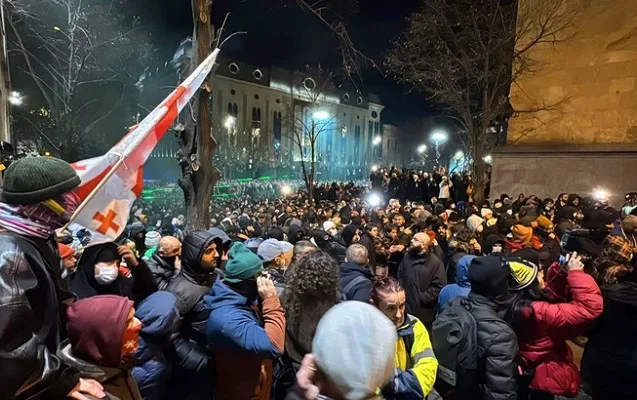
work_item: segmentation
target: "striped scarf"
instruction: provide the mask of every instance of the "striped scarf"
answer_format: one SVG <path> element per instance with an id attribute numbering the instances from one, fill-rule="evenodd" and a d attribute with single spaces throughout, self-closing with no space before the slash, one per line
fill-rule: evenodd
<path id="1" fill-rule="evenodd" d="M 27 205 L 11 205 L 4 203 L 0 203 L 0 227 L 6 230 L 23 236 L 47 239 L 53 234 L 55 230 L 61 228 L 69 222 L 71 216 L 80 204 L 80 199 L 74 192 L 70 192 L 53 199 L 46 200 L 39 203 Z"/>

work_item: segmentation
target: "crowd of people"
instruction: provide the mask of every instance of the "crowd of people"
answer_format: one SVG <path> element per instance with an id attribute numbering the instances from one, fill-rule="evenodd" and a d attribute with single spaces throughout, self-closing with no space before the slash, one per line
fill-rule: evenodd
<path id="1" fill-rule="evenodd" d="M 469 175 L 448 176 L 442 168 L 430 174 L 412 170 L 380 169 L 371 176 L 371 187 L 349 183 L 320 184 L 312 200 L 304 189 L 260 198 L 214 200 L 210 230 L 188 231 L 187 222 L 171 204 L 138 203 L 122 236 L 111 243 L 91 244 L 89 231 L 63 231 L 80 202 L 75 192 L 80 180 L 68 163 L 48 156 L 17 160 L 5 171 L 0 210 L 0 393 L 10 399 L 246 399 L 339 400 L 386 399 L 548 399 L 586 395 L 596 399 L 635 399 L 637 395 L 632 379 L 637 371 L 637 256 L 637 193 L 627 194 L 625 206 L 618 211 L 604 201 L 569 193 L 546 199 L 522 194 L 514 198 L 505 194 L 476 203 Z M 585 348 L 580 366 L 575 363 L 573 345 Z"/>

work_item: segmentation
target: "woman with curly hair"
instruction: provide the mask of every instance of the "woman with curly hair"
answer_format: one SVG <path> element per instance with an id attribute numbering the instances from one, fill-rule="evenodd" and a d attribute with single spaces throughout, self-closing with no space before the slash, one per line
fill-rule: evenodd
<path id="1" fill-rule="evenodd" d="M 295 385 L 295 375 L 298 370 L 305 355 L 312 352 L 312 343 L 317 326 L 320 320 L 327 311 L 341 300 L 340 285 L 340 274 L 338 266 L 332 257 L 323 251 L 314 251 L 302 255 L 296 259 L 286 279 L 285 297 L 283 304 L 287 321 L 286 332 L 285 352 L 275 369 L 275 398 L 283 398 L 278 396 L 286 394 Z"/>

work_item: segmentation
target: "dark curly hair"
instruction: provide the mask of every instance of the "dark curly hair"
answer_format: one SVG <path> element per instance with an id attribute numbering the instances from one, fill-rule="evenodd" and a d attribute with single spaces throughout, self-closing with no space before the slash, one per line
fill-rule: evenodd
<path id="1" fill-rule="evenodd" d="M 333 258 L 323 251 L 314 251 L 302 255 L 294 262 L 286 279 L 284 306 L 287 322 L 287 334 L 292 337 L 298 352 L 303 354 L 311 352 L 311 345 L 318 323 L 324 314 L 341 299 L 340 286 L 340 272 L 338 266 Z"/>

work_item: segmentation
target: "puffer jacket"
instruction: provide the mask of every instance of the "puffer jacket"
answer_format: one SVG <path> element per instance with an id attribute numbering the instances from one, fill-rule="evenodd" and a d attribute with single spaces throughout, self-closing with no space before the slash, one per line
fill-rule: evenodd
<path id="1" fill-rule="evenodd" d="M 60 309 L 63 301 L 72 298 L 70 294 L 63 291 L 59 287 L 56 268 L 61 264 L 56 246 L 45 240 L 33 238 L 25 238 L 9 232 L 1 232 L 0 238 L 0 396 L 11 398 L 26 399 L 30 398 L 47 399 L 63 398 L 79 381 L 78 371 L 56 357 L 56 351 L 64 334 L 63 329 L 65 312 Z"/>
<path id="2" fill-rule="evenodd" d="M 383 391 L 384 396 L 388 399 L 423 399 L 432 391 L 436 376 L 438 365 L 426 327 L 417 318 L 410 315 L 406 315 L 404 324 L 397 330 L 398 338 L 396 345 L 395 361 L 396 369 L 393 378 Z"/>
<path id="3" fill-rule="evenodd" d="M 286 319 L 278 297 L 271 297 L 263 301 L 259 310 L 244 297 L 224 284 L 221 279 L 217 279 L 205 301 L 207 309 L 211 310 L 206 329 L 207 338 L 216 360 L 216 379 L 215 398 L 219 400 L 249 399 L 264 400 L 269 399 L 273 376 L 272 360 L 281 356 L 284 350 Z"/>
<path id="4" fill-rule="evenodd" d="M 471 312 L 476 320 L 477 328 L 478 358 L 484 364 L 484 376 L 480 377 L 481 394 L 479 398 L 493 400 L 517 400 L 517 365 L 516 360 L 518 353 L 518 343 L 516 335 L 508 324 L 501 318 L 504 314 L 506 307 L 504 303 L 501 305 L 477 293 L 470 292 L 467 298 L 471 308 Z"/>
<path id="5" fill-rule="evenodd" d="M 582 271 L 570 271 L 567 276 L 568 284 L 572 298 L 571 303 L 564 303 L 552 304 L 548 302 L 537 301 L 532 303 L 528 312 L 529 320 L 525 322 L 519 333 L 520 356 L 522 364 L 528 368 L 535 368 L 535 374 L 529 389 L 545 391 L 557 395 L 572 397 L 578 393 L 580 382 L 580 375 L 566 340 L 581 335 L 603 311 L 603 299 L 599 288 L 591 276 Z"/>
<path id="6" fill-rule="evenodd" d="M 135 315 L 142 323 L 142 329 L 140 333 L 139 346 L 136 354 L 137 362 L 132 371 L 132 375 L 138 386 L 144 400 L 159 400 L 163 398 L 171 371 L 171 362 L 166 355 L 171 344 L 170 335 L 178 331 L 179 316 L 176 297 L 169 292 L 161 291 L 152 295 L 142 302 L 137 309 Z"/>
<path id="7" fill-rule="evenodd" d="M 177 306 L 181 319 L 181 328 L 179 334 L 175 339 L 175 347 L 180 367 L 190 371 L 201 371 L 208 366 L 209 357 L 206 351 L 205 327 L 209 312 L 204 305 L 203 299 L 210 289 L 215 278 L 214 271 L 201 270 L 200 261 L 206 248 L 215 242 L 218 249 L 230 242 L 229 237 L 222 231 L 218 229 L 213 229 L 209 231 L 201 231 L 193 232 L 186 236 L 182 244 L 182 272 L 172 280 L 166 289 L 177 297 Z"/>
<path id="8" fill-rule="evenodd" d="M 471 289 L 470 283 L 468 279 L 468 272 L 470 263 L 476 257 L 474 256 L 466 255 L 459 259 L 456 269 L 456 283 L 444 286 L 439 295 L 438 302 L 438 313 L 442 313 L 447 307 L 449 302 L 457 297 L 467 297 Z"/>
<path id="9" fill-rule="evenodd" d="M 159 290 L 165 290 L 173 279 L 178 276 L 181 271 L 180 269 L 176 269 L 167 262 L 156 252 L 146 261 L 146 263 L 154 278 L 157 284 Z"/>

